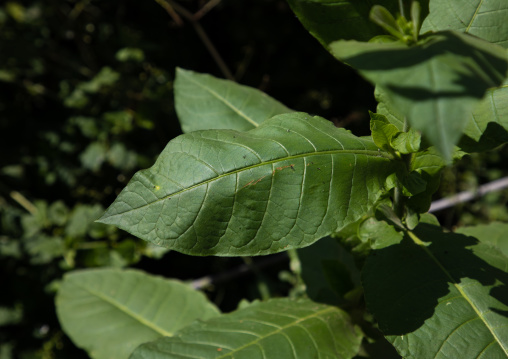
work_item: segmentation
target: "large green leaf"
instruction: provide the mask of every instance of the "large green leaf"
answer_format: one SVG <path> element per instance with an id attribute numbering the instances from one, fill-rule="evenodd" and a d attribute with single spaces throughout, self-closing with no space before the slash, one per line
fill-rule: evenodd
<path id="1" fill-rule="evenodd" d="M 482 225 L 463 227 L 457 229 L 456 233 L 472 236 L 478 239 L 480 242 L 492 245 L 492 246 L 496 247 L 503 252 L 505 256 L 508 256 L 508 223 L 493 222 L 488 224 Z"/>
<path id="2" fill-rule="evenodd" d="M 468 152 L 474 152 L 492 149 L 504 143 L 508 142 L 508 80 L 505 80 L 502 86 L 489 90 L 485 97 L 475 109 L 467 125 L 464 130 L 464 135 L 459 144 L 462 149 Z"/>
<path id="3" fill-rule="evenodd" d="M 306 29 L 326 47 L 334 41 L 342 39 L 352 39 L 360 41 L 367 41 L 376 36 L 385 34 L 384 30 L 369 19 L 369 14 L 372 7 L 376 4 L 386 7 L 391 13 L 396 14 L 399 10 L 399 0 L 393 0 L 360 1 L 348 0 L 289 0 L 287 1 Z M 428 0 L 421 0 L 423 17 L 428 13 Z M 409 2 L 406 6 L 406 14 L 409 14 Z"/>
<path id="4" fill-rule="evenodd" d="M 232 313 L 203 322 L 197 322 L 182 330 L 171 338 L 164 338 L 142 345 L 132 353 L 131 359 L 183 359 L 200 358 L 283 359 L 307 359 L 311 358 L 330 359 L 353 358 L 358 351 L 362 337 L 360 330 L 353 326 L 347 314 L 337 307 L 319 304 L 307 300 L 295 301 L 287 299 L 276 299 L 261 303 L 256 303 Z"/>
<path id="5" fill-rule="evenodd" d="M 383 192 L 385 179 L 394 169 L 395 164 L 369 140 L 361 139 L 321 118 L 301 113 L 278 115 L 255 129 L 247 132 L 224 130 L 199 131 L 177 137 L 168 144 L 152 168 L 137 173 L 98 222 L 115 225 L 139 237 L 184 253 L 196 255 L 262 255 L 306 246 L 354 221 L 367 211 Z"/>
<path id="6" fill-rule="evenodd" d="M 279 114 L 293 112 L 288 108 L 259 90 L 238 84 L 229 80 L 219 79 L 207 74 L 202 74 L 178 68 L 177 67 L 174 87 L 175 95 L 175 106 L 183 132 L 210 129 L 232 129 L 241 131 L 251 129 L 256 127 L 265 120 Z"/>
<path id="7" fill-rule="evenodd" d="M 364 43 L 353 41 L 338 41 L 331 44 L 332 53 L 359 70 L 362 75 L 375 84 L 383 87 L 393 104 L 415 129 L 422 131 L 429 141 L 449 160 L 454 146 L 458 141 L 474 109 L 489 88 L 499 86 L 505 79 L 508 68 L 506 52 L 503 48 L 474 37 L 457 32 L 447 31 L 428 36 L 418 46 L 408 47 L 401 42 L 383 43 Z"/>
<path id="8" fill-rule="evenodd" d="M 56 298 L 56 307 L 59 320 L 64 330 L 77 346 L 87 350 L 91 358 L 104 359 L 126 359 L 139 344 L 165 336 L 171 336 L 178 330 L 188 325 L 197 319 L 207 320 L 220 314 L 213 304 L 209 302 L 203 294 L 178 281 L 165 279 L 134 270 L 98 269 L 71 272 L 64 277 Z"/>
<path id="9" fill-rule="evenodd" d="M 502 46 L 508 49 L 508 2 L 504 0 L 431 0 L 429 5 L 430 9 L 429 15 L 425 20 L 422 26 L 421 33 L 430 31 L 455 30 L 471 34 L 491 42 Z"/>
<path id="10" fill-rule="evenodd" d="M 368 309 L 375 315 L 381 330 L 404 358 L 484 358 L 494 359 L 508 357 L 508 273 L 508 258 L 492 246 L 479 243 L 475 238 L 457 234 L 441 232 L 441 228 L 427 224 L 420 224 L 415 231 L 410 233 L 400 244 L 372 252 L 365 264 L 362 277 Z"/>

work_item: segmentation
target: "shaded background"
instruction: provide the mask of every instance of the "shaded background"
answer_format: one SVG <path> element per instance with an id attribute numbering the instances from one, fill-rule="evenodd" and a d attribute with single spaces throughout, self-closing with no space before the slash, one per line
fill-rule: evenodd
<path id="1" fill-rule="evenodd" d="M 72 269 L 102 266 L 134 266 L 148 272 L 185 280 L 223 272 L 244 264 L 243 259 L 191 257 L 153 247 L 115 228 L 92 223 L 138 170 L 150 166 L 169 140 L 181 133 L 174 109 L 172 88 L 175 66 L 225 77 L 189 21 L 172 17 L 155 1 L 109 0 L 73 0 L 13 1 L 0 4 L 0 344 L 0 358 L 79 358 L 87 355 L 73 346 L 60 329 L 54 311 L 54 291 L 63 273 Z M 372 87 L 346 66 L 337 62 L 303 28 L 283 0 L 223 0 L 200 19 L 199 23 L 238 82 L 261 89 L 291 108 L 322 116 L 361 135 L 369 134 L 368 110 L 376 111 Z M 207 295 L 224 311 L 232 311 L 242 297 L 251 300 L 262 297 L 286 295 L 292 285 L 278 279 L 289 268 L 286 260 L 277 260 L 270 267 L 239 281 L 227 281 L 207 289 Z M 507 147 L 500 151 L 467 157 L 456 167 L 445 171 L 443 184 L 436 197 L 452 194 L 507 175 Z M 438 214 L 442 223 L 448 227 L 499 220 L 508 221 L 508 192 L 491 193 L 483 199 Z M 191 13 L 198 11 L 207 1 L 183 0 L 177 2 Z"/>

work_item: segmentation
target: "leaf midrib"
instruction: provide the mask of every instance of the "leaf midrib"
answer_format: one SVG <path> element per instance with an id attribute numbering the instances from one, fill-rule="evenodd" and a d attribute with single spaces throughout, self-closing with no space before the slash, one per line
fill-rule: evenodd
<path id="1" fill-rule="evenodd" d="M 97 297 L 112 305 L 116 308 L 123 312 L 127 315 L 135 319 L 142 324 L 151 329 L 157 333 L 163 336 L 167 336 L 169 337 L 173 336 L 173 333 L 167 331 L 153 323 L 147 320 L 141 316 L 131 310 L 126 306 L 117 301 L 101 292 L 91 289 L 85 286 L 79 285 L 81 284 L 76 284 L 76 286 Z"/>
<path id="2" fill-rule="evenodd" d="M 285 325 L 263 337 L 259 337 L 255 340 L 254 340 L 225 354 L 221 356 L 216 357 L 216 359 L 226 358 L 231 356 L 236 353 L 250 346 L 255 345 L 259 342 L 269 337 L 279 333 L 291 327 L 299 324 L 299 323 L 312 318 L 317 317 L 336 310 L 335 308 L 324 308 L 323 310 L 316 312 L 302 318 L 300 318 L 286 325 Z M 275 324 L 274 322 L 270 324 Z"/>
<path id="3" fill-rule="evenodd" d="M 110 216 L 106 216 L 107 212 L 96 221 L 101 222 L 102 219 L 118 216 L 132 211 L 141 209 L 159 202 L 184 193 L 198 187 L 220 179 L 230 175 L 234 175 L 238 173 L 259 167 L 272 164 L 279 162 L 288 160 L 321 155 L 346 154 L 354 154 L 391 159 L 391 156 L 387 153 L 383 151 L 365 150 L 347 150 L 342 149 L 338 150 L 332 150 L 309 153 L 304 153 L 302 154 L 284 157 L 268 161 L 245 167 L 225 173 L 193 185 L 150 202 L 138 207 L 119 213 Z"/>
<path id="4" fill-rule="evenodd" d="M 443 265 L 433 254 L 428 248 L 422 240 L 411 231 L 407 231 L 408 234 L 414 242 L 416 244 L 425 251 L 428 256 L 432 259 L 448 278 L 462 296 L 469 304 L 478 316 L 482 321 L 506 356 L 508 357 L 508 349 L 503 346 L 500 339 L 491 327 L 480 311 L 477 307 L 463 290 L 461 286 L 460 286 L 446 269 Z"/>
<path id="5" fill-rule="evenodd" d="M 476 9 L 474 14 L 465 31 L 465 33 L 467 33 L 469 32 L 472 25 L 477 16 L 480 9 L 483 4 L 483 1 L 485 0 L 481 0 Z"/>
<path id="6" fill-rule="evenodd" d="M 189 81 L 202 88 L 217 98 L 221 101 L 227 106 L 241 117 L 251 124 L 255 127 L 259 127 L 259 123 L 249 117 L 225 98 L 218 93 L 212 89 L 199 82 L 192 78 L 193 77 L 188 76 L 186 72 L 181 72 L 187 79 Z"/>

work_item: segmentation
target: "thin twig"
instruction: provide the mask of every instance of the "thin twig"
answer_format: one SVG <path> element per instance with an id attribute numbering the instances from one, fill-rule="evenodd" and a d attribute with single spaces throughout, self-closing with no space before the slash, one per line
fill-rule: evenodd
<path id="1" fill-rule="evenodd" d="M 253 267 L 256 267 L 258 270 L 281 262 L 289 259 L 286 253 L 281 253 L 281 254 L 269 256 L 258 260 L 250 265 L 244 264 L 237 267 L 231 270 L 213 275 L 204 276 L 204 277 L 191 281 L 190 284 L 194 289 L 201 289 L 228 281 L 249 273 L 251 272 Z"/>
<path id="2" fill-rule="evenodd" d="M 181 18 L 171 5 L 167 2 L 163 0 L 155 0 L 159 5 L 163 7 L 166 11 L 172 18 L 177 25 L 179 26 L 183 25 L 183 22 Z"/>
<path id="3" fill-rule="evenodd" d="M 19 192 L 17 191 L 11 191 L 10 194 L 11 198 L 13 199 L 30 213 L 34 215 L 38 212 L 38 210 L 32 202 L 31 202 L 24 196 Z"/>
<path id="4" fill-rule="evenodd" d="M 194 15 L 182 6 L 176 3 L 172 0 L 156 0 L 156 2 L 160 4 L 164 2 L 171 6 L 175 10 L 183 17 L 189 21 L 202 41 L 214 60 L 217 64 L 225 77 L 231 81 L 235 81 L 234 77 L 213 44 L 201 25 L 194 17 Z"/>
<path id="5" fill-rule="evenodd" d="M 222 1 L 220 0 L 210 0 L 198 11 L 193 16 L 196 21 L 199 20 L 207 13 L 211 10 Z"/>
<path id="6" fill-rule="evenodd" d="M 481 197 L 487 193 L 500 190 L 508 187 L 508 177 L 505 177 L 486 184 L 482 185 L 476 190 L 464 191 L 450 197 L 438 200 L 432 203 L 429 212 L 436 212 L 456 205 L 465 202 Z"/>

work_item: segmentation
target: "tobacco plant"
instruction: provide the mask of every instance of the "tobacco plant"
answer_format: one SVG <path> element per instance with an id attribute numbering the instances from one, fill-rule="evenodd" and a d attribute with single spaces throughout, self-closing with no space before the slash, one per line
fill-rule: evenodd
<path id="1" fill-rule="evenodd" d="M 132 270 L 101 269 L 72 272 L 63 279 L 56 301 L 59 318 L 66 333 L 93 358 L 323 358 L 384 357 L 375 351 L 376 327 L 403 358 L 508 358 L 508 224 L 499 223 L 447 231 L 427 211 L 439 183 L 441 170 L 468 153 L 489 150 L 508 142 L 508 90 L 507 85 L 508 3 L 500 0 L 433 0 L 413 2 L 391 0 L 365 1 L 288 0 L 291 7 L 307 30 L 336 58 L 352 67 L 376 86 L 377 113 L 370 113 L 371 136 L 359 137 L 319 116 L 295 112 L 256 89 L 178 68 L 174 98 L 184 134 L 170 141 L 151 168 L 138 172 L 98 221 L 114 225 L 144 240 L 186 254 L 200 256 L 257 256 L 289 251 L 306 294 L 245 304 L 230 314 L 221 314 L 202 294 L 181 283 Z"/>

